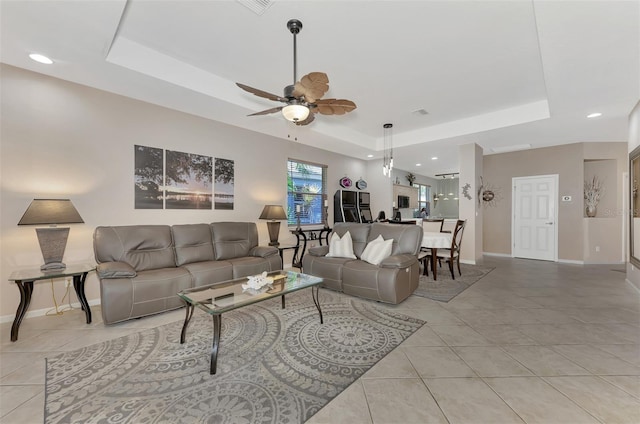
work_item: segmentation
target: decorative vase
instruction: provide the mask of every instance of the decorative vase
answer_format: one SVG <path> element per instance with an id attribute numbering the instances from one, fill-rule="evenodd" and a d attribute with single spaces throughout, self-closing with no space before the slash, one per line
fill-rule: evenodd
<path id="1" fill-rule="evenodd" d="M 596 206 L 587 206 L 586 209 L 586 213 L 587 217 L 595 217 L 596 215 Z"/>

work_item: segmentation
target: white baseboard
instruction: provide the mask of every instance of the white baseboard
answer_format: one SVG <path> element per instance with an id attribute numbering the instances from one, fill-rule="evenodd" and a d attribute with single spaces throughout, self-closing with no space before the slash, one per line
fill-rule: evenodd
<path id="1" fill-rule="evenodd" d="M 25 314 L 24 320 L 25 319 L 31 318 L 35 317 L 44 316 L 50 311 L 55 310 L 55 307 L 50 307 L 42 309 L 29 311 Z M 6 315 L 0 317 L 0 323 L 11 322 L 15 319 L 15 315 Z M 87 301 L 90 306 L 100 305 L 100 299 L 95 299 Z M 81 307 L 79 302 L 71 303 L 72 307 L 80 309 Z M 58 306 L 59 310 L 69 306 L 67 303 Z"/>
<path id="2" fill-rule="evenodd" d="M 512 258 L 512 256 L 511 254 L 497 253 L 487 252 L 483 252 L 483 255 L 489 256 L 500 257 Z"/>
<path id="3" fill-rule="evenodd" d="M 558 263 L 573 264 L 580 265 L 584 265 L 584 261 L 575 260 L 559 259 L 558 258 Z"/>
<path id="4" fill-rule="evenodd" d="M 471 265 L 475 265 L 477 264 L 475 260 L 465 260 L 461 259 L 460 262 L 461 263 Z"/>

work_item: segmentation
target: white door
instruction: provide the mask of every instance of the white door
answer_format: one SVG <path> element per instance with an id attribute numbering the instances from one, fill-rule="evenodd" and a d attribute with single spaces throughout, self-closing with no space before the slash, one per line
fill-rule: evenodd
<path id="1" fill-rule="evenodd" d="M 513 189 L 512 256 L 514 257 L 553 261 L 557 261 L 557 205 L 558 175 L 537 176 L 513 178 Z"/>

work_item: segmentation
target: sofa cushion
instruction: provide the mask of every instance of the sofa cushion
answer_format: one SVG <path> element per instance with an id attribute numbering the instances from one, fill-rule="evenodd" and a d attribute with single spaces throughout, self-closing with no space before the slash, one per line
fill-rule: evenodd
<path id="1" fill-rule="evenodd" d="M 214 260 L 214 255 L 212 237 L 209 225 L 205 224 L 187 224 L 185 225 L 174 225 L 171 229 L 175 246 L 176 262 L 177 266 L 197 262 L 210 261 Z"/>
<path id="2" fill-rule="evenodd" d="M 343 265 L 348 262 L 357 261 L 349 258 L 342 258 L 321 256 L 305 255 L 303 259 L 303 273 L 312 275 L 323 278 L 322 286 L 338 291 L 342 291 L 342 275 Z"/>
<path id="3" fill-rule="evenodd" d="M 335 257 L 348 258 L 357 259 L 353 251 L 353 245 L 351 236 L 348 230 L 342 237 L 335 233 L 331 236 L 329 244 L 329 251 L 326 256 L 329 257 Z"/>
<path id="4" fill-rule="evenodd" d="M 182 267 L 189 271 L 192 277 L 193 287 L 197 287 L 216 283 L 233 279 L 233 267 L 231 263 L 227 261 L 204 261 L 202 262 L 196 262 L 183 265 Z"/>
<path id="5" fill-rule="evenodd" d="M 136 271 L 140 271 L 163 268 L 175 267 L 175 259 L 170 225 L 133 225 L 126 226 L 97 227 L 94 233 L 94 248 L 95 258 L 98 263 L 109 262 L 124 262 L 132 266 Z"/>
<path id="6" fill-rule="evenodd" d="M 269 272 L 282 269 L 280 257 L 276 256 L 274 261 L 267 260 L 263 258 L 255 257 L 243 257 L 230 259 L 226 260 L 231 263 L 233 270 L 233 279 L 260 274 L 265 271 Z"/>
<path id="7" fill-rule="evenodd" d="M 249 256 L 251 249 L 258 245 L 258 236 L 256 223 L 251 222 L 219 222 L 211 224 L 212 235 L 214 244 L 214 252 L 216 260 L 223 260 Z"/>
<path id="8" fill-rule="evenodd" d="M 352 240 L 353 250 L 356 257 L 360 258 L 369 240 L 370 224 L 352 223 L 336 223 L 334 226 L 334 233 L 337 233 L 341 237 L 348 231 L 350 234 Z M 391 237 L 383 237 L 386 239 Z"/>
<path id="9" fill-rule="evenodd" d="M 372 223 L 368 241 L 374 240 L 381 234 L 384 240 L 393 239 L 392 255 L 408 254 L 417 256 L 422 242 L 423 231 L 421 226 L 415 225 L 407 225 L 380 223 Z"/>
<path id="10" fill-rule="evenodd" d="M 390 256 L 392 251 L 393 239 L 386 240 L 380 235 L 376 239 L 368 243 L 362 254 L 361 258 L 362 260 L 374 265 L 379 265 L 382 261 Z"/>

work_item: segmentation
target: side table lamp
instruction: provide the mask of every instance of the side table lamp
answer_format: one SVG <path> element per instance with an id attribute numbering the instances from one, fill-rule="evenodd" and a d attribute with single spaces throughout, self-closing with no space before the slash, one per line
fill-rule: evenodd
<path id="1" fill-rule="evenodd" d="M 279 246 L 278 238 L 279 234 L 280 224 L 279 220 L 286 220 L 287 216 L 282 206 L 280 205 L 265 205 L 259 219 L 269 220 L 267 224 L 270 240 L 269 246 Z"/>
<path id="2" fill-rule="evenodd" d="M 36 232 L 45 264 L 40 267 L 41 271 L 59 270 L 67 267 L 62 261 L 69 233 L 69 227 L 59 228 L 55 225 L 60 224 L 85 223 L 69 199 L 34 199 L 29 206 L 17 225 L 50 225 L 50 228 L 36 228 Z"/>

